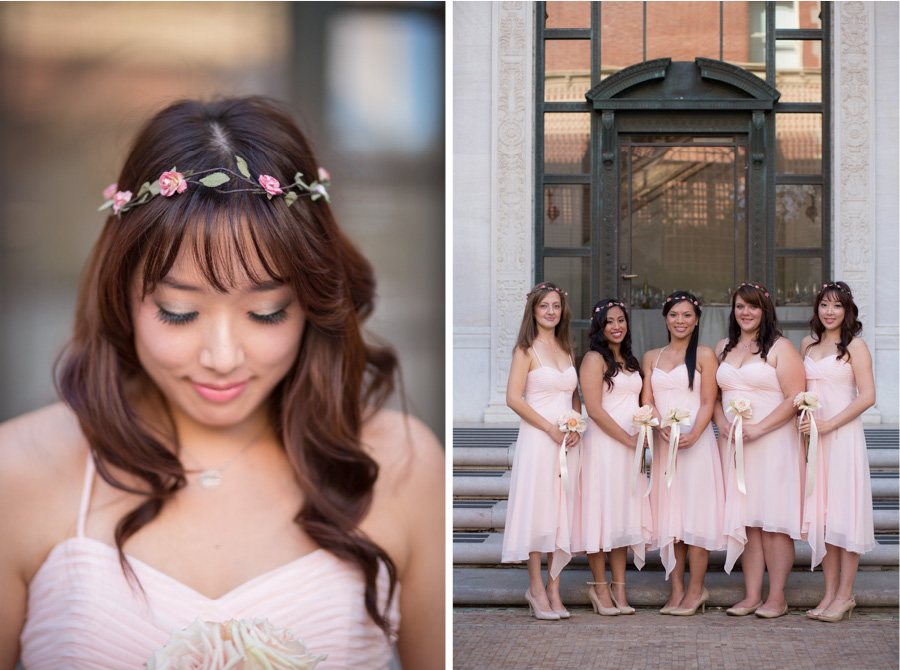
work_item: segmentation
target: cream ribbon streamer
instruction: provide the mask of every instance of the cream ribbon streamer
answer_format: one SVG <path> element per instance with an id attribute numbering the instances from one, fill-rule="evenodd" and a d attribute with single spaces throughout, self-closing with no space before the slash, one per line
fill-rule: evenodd
<path id="1" fill-rule="evenodd" d="M 562 480 L 562 486 L 567 493 L 573 493 L 573 491 L 566 458 L 568 451 L 565 445 L 566 443 L 566 438 L 569 433 L 565 433 L 558 452 L 558 458 L 560 470 L 560 476 Z M 579 466 L 575 474 L 575 479 L 577 480 L 580 470 L 580 460 L 579 462 Z"/>
<path id="2" fill-rule="evenodd" d="M 639 433 L 637 445 L 634 452 L 632 470 L 631 493 L 635 493 L 638 476 L 640 472 L 642 458 L 644 451 L 644 443 L 646 442 L 651 454 L 653 449 L 652 427 L 659 425 L 659 421 L 655 417 L 644 423 L 637 424 L 639 427 Z M 649 495 L 652 486 L 649 483 L 643 498 Z M 653 471 L 651 468 L 651 483 L 653 476 Z"/>
<path id="3" fill-rule="evenodd" d="M 686 410 L 676 409 L 668 412 L 662 423 L 663 427 L 671 426 L 670 431 L 668 458 L 666 474 L 666 487 L 670 489 L 674 476 L 677 454 L 677 446 L 680 434 L 680 430 L 681 426 L 690 426 L 691 422 L 690 415 Z M 681 412 L 684 412 L 684 416 L 679 416 Z"/>
<path id="4" fill-rule="evenodd" d="M 752 418 L 752 410 L 749 406 L 744 412 L 740 411 L 732 404 L 726 409 L 726 413 L 730 413 L 735 415 L 729 430 L 728 441 L 726 453 L 730 453 L 730 448 L 733 436 L 736 450 L 735 453 L 735 460 L 738 490 L 742 493 L 746 495 L 746 489 L 743 450 L 743 433 L 742 429 L 743 419 L 748 419 Z"/>
<path id="5" fill-rule="evenodd" d="M 804 416 L 808 416 L 810 421 L 809 441 L 807 450 L 806 485 L 805 498 L 810 497 L 814 491 L 815 486 L 818 430 L 811 411 L 808 407 L 801 410 L 800 420 L 802 424 Z M 801 444 L 803 440 L 803 434 L 800 432 Z"/>

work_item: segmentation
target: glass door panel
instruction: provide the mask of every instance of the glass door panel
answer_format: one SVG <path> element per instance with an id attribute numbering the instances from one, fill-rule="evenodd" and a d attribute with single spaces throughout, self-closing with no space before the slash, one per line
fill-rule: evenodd
<path id="1" fill-rule="evenodd" d="M 632 317 L 632 338 L 635 351 L 639 353 L 666 343 L 666 331 L 660 312 L 667 295 L 676 290 L 687 290 L 698 296 L 704 306 L 700 343 L 712 345 L 724 336 L 731 293 L 744 275 L 747 261 L 746 204 L 747 160 L 746 135 L 721 137 L 620 135 L 620 295 L 630 302 Z"/>

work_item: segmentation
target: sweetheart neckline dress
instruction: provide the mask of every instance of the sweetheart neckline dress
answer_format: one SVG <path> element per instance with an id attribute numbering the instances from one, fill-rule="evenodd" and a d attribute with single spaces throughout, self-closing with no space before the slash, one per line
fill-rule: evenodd
<path id="1" fill-rule="evenodd" d="M 370 619 L 364 605 L 364 581 L 359 569 L 321 548 L 252 578 L 219 597 L 211 598 L 136 558 L 128 557 L 144 593 L 125 578 L 116 548 L 84 534 L 95 472 L 93 460 L 89 457 L 75 535 L 54 546 L 29 584 L 25 623 L 20 638 L 21 658 L 24 670 L 130 670 L 143 667 L 144 662 L 167 643 L 173 630 L 184 629 L 199 617 L 208 621 L 266 617 L 277 628 L 288 628 L 308 646 L 310 653 L 329 655 L 316 670 L 387 668 L 393 655 L 392 642 Z M 381 565 L 377 585 L 382 608 L 386 602 L 388 582 L 386 569 Z M 393 632 L 399 625 L 399 594 L 396 590 L 388 614 Z"/>

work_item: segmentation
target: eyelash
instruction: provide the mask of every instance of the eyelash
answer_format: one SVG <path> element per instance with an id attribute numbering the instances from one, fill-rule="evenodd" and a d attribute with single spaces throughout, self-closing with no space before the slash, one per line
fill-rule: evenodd
<path id="1" fill-rule="evenodd" d="M 184 325 L 190 323 L 195 320 L 198 314 L 197 312 L 181 313 L 176 313 L 170 312 L 160 307 L 157 316 L 161 322 L 171 325 Z M 284 322 L 289 317 L 285 308 L 270 314 L 262 314 L 248 313 L 249 318 L 254 322 L 266 325 L 272 325 Z"/>

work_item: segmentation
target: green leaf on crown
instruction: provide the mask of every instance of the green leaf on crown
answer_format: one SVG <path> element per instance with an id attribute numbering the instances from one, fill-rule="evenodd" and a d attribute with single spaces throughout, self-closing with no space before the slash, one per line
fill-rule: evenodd
<path id="1" fill-rule="evenodd" d="M 204 177 L 199 180 L 202 185 L 213 188 L 228 182 L 230 181 L 230 177 L 226 173 L 216 172 Z"/>
<path id="2" fill-rule="evenodd" d="M 238 169 L 243 176 L 251 180 L 251 175 L 246 161 L 239 156 L 235 156 L 236 162 Z"/>
<path id="3" fill-rule="evenodd" d="M 290 191 L 284 196 L 284 200 L 287 206 L 291 206 L 294 202 L 298 200 L 299 196 L 296 192 Z"/>

